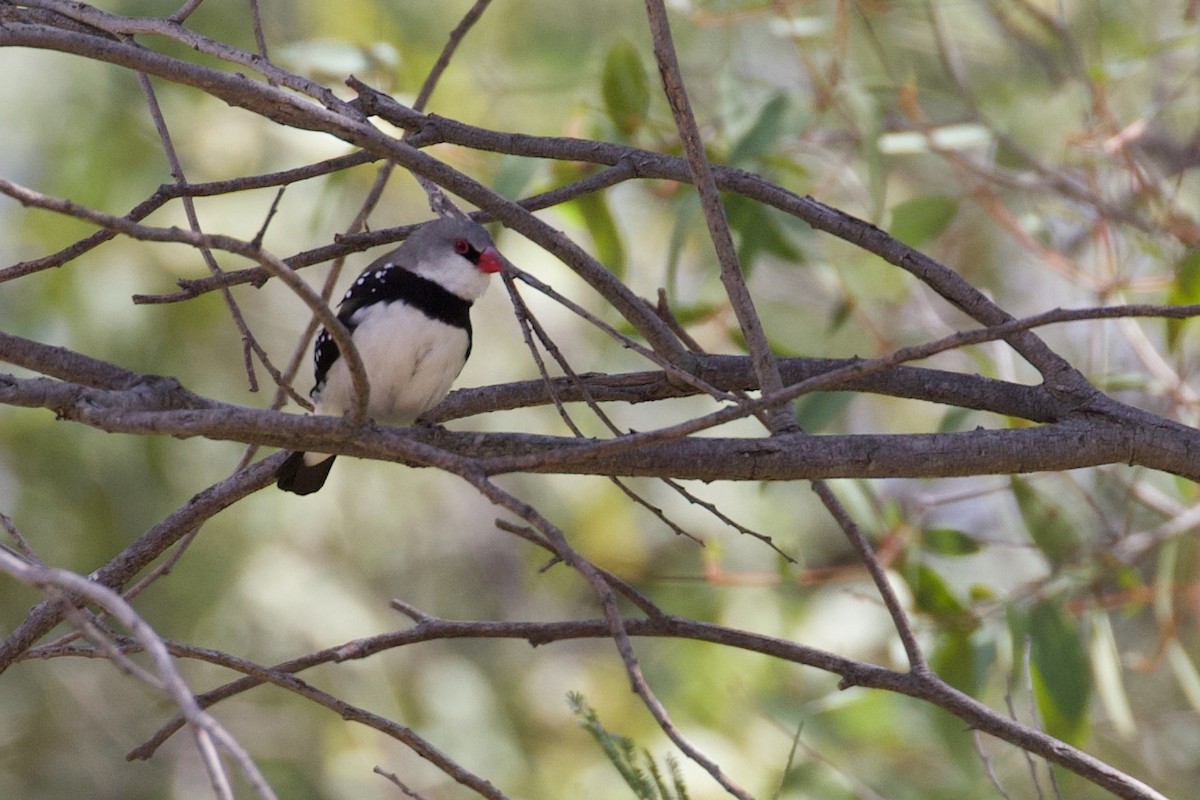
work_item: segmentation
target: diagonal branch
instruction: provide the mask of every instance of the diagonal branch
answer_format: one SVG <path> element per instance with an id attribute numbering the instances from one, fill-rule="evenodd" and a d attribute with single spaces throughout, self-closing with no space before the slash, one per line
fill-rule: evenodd
<path id="1" fill-rule="evenodd" d="M 842 689 L 857 687 L 891 691 L 932 703 L 958 717 L 972 727 L 1066 768 L 1129 800 L 1165 800 L 1158 792 L 1093 757 L 1034 728 L 1030 728 L 948 686 L 935 675 L 896 671 L 775 637 L 668 614 L 660 614 L 648 619 L 636 618 L 623 620 L 629 637 L 684 639 L 745 650 L 839 675 Z M 366 658 L 397 648 L 425 642 L 460 639 L 521 639 L 533 646 L 583 639 L 610 638 L 611 632 L 608 619 L 571 620 L 550 622 L 449 620 L 421 613 L 410 613 L 417 623 L 411 627 L 343 643 L 266 668 L 204 649 L 168 643 L 175 656 L 206 660 L 246 674 L 196 698 L 202 709 L 264 684 L 285 685 L 285 677 L 324 664 Z M 181 728 L 183 719 L 176 717 L 130 755 L 137 758 L 148 758 L 170 735 Z"/>
<path id="2" fill-rule="evenodd" d="M 186 534 L 221 511 L 273 482 L 275 471 L 285 456 L 277 454 L 241 471 L 199 493 L 140 537 L 110 561 L 90 575 L 90 580 L 100 586 L 118 590 Z M 0 674 L 38 640 L 64 619 L 58 603 L 44 600 L 29 611 L 25 619 L 0 642 Z"/>
<path id="3" fill-rule="evenodd" d="M 353 117 L 355 112 L 326 87 L 277 67 L 261 54 L 249 52 L 199 34 L 171 18 L 147 17 L 128 17 L 106 12 L 84 3 L 67 0 L 26 0 L 22 5 L 49 10 L 115 37 L 160 36 L 184 45 L 193 50 L 254 71 L 263 76 L 272 87 L 281 86 L 316 101 L 321 105 L 337 113 Z"/>
<path id="4" fill-rule="evenodd" d="M 284 186 L 301 181 L 334 173 L 376 160 L 375 156 L 360 151 L 300 167 L 265 174 L 201 183 L 165 184 L 129 211 L 124 218 L 138 223 L 172 200 L 186 196 L 195 197 L 214 196 L 243 191 Z M 0 283 L 48 269 L 64 265 L 117 236 L 119 232 L 111 228 L 102 228 L 96 232 L 49 255 L 0 268 Z M 270 274 L 260 268 L 261 275 L 242 277 L 243 270 L 224 273 L 211 279 L 220 284 L 213 289 L 245 283 L 262 283 Z M 297 266 L 288 258 L 289 265 Z"/>
<path id="5" fill-rule="evenodd" d="M 353 393 L 356 403 L 344 420 L 351 428 L 363 421 L 369 397 L 369 382 L 360 356 L 347 329 L 330 309 L 327 302 L 286 264 L 257 244 L 221 235 L 211 235 L 174 228 L 160 228 L 133 222 L 126 218 L 113 216 L 81 206 L 70 201 L 44 195 L 0 178 L 0 191 L 25 204 L 86 220 L 142 240 L 185 243 L 195 247 L 222 250 L 253 259 L 275 277 L 283 281 L 310 309 L 330 334 L 341 352 L 351 376 Z"/>
<path id="6" fill-rule="evenodd" d="M 299 269 L 378 246 L 394 244 L 410 235 L 415 225 L 393 227 L 338 235 L 333 243 L 296 254 L 283 260 L 294 269 Z M 151 304 L 180 302 L 229 286 L 249 284 L 260 288 L 272 276 L 262 268 L 251 267 L 238 270 L 230 270 L 219 276 L 195 279 L 182 279 L 177 282 L 183 291 L 161 295 L 133 295 L 134 304 Z M 518 201 L 519 205 L 530 212 L 551 207 L 589 193 L 613 186 L 634 176 L 633 168 L 625 162 L 578 181 Z M 476 211 L 468 216 L 480 223 L 494 222 L 494 217 L 486 212 Z M 355 164 L 378 160 L 378 156 L 359 151 Z M 1 281 L 4 271 L 0 270 Z"/>
<path id="7" fill-rule="evenodd" d="M 38 24 L 14 23 L 0 27 L 0 46 L 29 46 L 83 55 L 199 88 L 233 105 L 246 108 L 287 126 L 326 132 L 398 164 L 492 213 L 498 220 L 532 240 L 570 266 L 638 329 L 656 351 L 678 364 L 688 364 L 688 353 L 668 327 L 608 270 L 575 243 L 544 222 L 464 174 L 367 124 L 358 110 L 347 110 L 335 103 L 336 111 L 321 107 L 294 94 L 217 70 L 184 62 L 133 45 Z"/>
<path id="8" fill-rule="evenodd" d="M 662 0 L 644 0 L 655 54 L 664 88 L 686 156 L 689 173 L 699 195 L 701 208 L 718 258 L 721 279 L 743 334 L 760 387 L 764 392 L 773 393 L 783 388 L 779 369 L 745 281 L 713 174 L 690 103 L 676 54 L 665 6 Z M 796 428 L 788 404 L 769 410 L 769 429 L 774 433 L 782 433 Z"/>
<path id="9" fill-rule="evenodd" d="M 870 223 L 806 196 L 801 196 L 738 168 L 712 165 L 712 174 L 719 190 L 736 193 L 782 211 L 873 254 L 913 275 L 952 305 L 986 326 L 1010 320 L 1011 316 L 954 271 L 930 257 L 902 243 Z M 637 177 L 689 182 L 692 178 L 685 159 L 617 144 L 565 137 L 542 137 L 484 129 L 434 115 L 422 115 L 360 83 L 350 81 L 360 95 L 355 105 L 403 128 L 418 131 L 409 141 L 418 147 L 438 143 L 451 143 L 480 150 L 532 157 L 613 165 L 624 161 L 635 165 Z M 1051 389 L 1072 402 L 1082 402 L 1095 392 L 1075 369 L 1031 333 L 1020 332 L 1005 340 L 1040 371 Z"/>
<path id="10" fill-rule="evenodd" d="M 57 605 L 73 602 L 70 597 L 80 597 L 101 606 L 122 624 L 151 656 L 156 673 L 145 676 L 153 687 L 166 693 L 181 710 L 184 717 L 193 729 L 197 745 L 217 796 L 222 800 L 234 800 L 228 776 L 219 758 L 218 747 L 235 761 L 254 789 L 256 795 L 263 800 L 276 800 L 276 796 L 244 748 L 213 718 L 202 709 L 179 673 L 162 639 L 123 599 L 110 588 L 70 571 L 26 562 L 0 549 L 0 569 L 22 582 L 45 590 L 50 598 L 47 602 Z"/>

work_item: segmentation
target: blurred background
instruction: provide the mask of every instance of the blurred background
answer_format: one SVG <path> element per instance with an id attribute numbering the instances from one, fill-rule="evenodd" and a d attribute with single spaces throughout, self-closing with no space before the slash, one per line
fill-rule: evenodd
<path id="1" fill-rule="evenodd" d="M 671 2 L 678 51 L 711 155 L 873 222 L 952 267 L 1015 315 L 1068 306 L 1200 300 L 1197 165 L 1200 161 L 1200 35 L 1195 4 L 1013 0 L 766 2 Z M 1200 778 L 1200 686 L 1193 484 L 1144 470 L 1116 467 L 1031 477 L 834 483 L 835 490 L 881 549 L 940 673 L 985 702 L 1032 720 L 1174 797 L 1190 796 Z M 134 603 L 162 636 L 267 664 L 406 625 L 389 598 L 453 619 L 558 620 L 599 616 L 590 590 L 562 566 L 540 573 L 546 554 L 493 527 L 497 511 L 454 476 L 343 458 L 324 492 L 303 499 L 266 489 L 208 522 L 181 562 Z M 687 486 L 742 525 L 769 536 L 795 563 L 655 481 L 629 484 L 704 545 L 678 535 L 603 479 L 508 475 L 498 481 L 559 525 L 577 548 L 672 611 L 900 668 L 904 659 L 882 608 L 844 539 L 804 483 Z M 914 700 L 837 686 L 836 676 L 708 644 L 640 640 L 635 643 L 648 679 L 685 734 L 755 796 L 794 798 L 993 798 L 992 769 L 1015 798 L 1036 793 L 1022 752 L 989 739 L 976 746 L 961 722 Z M 306 673 L 303 678 L 349 702 L 406 725 L 513 797 L 634 797 L 571 710 L 567 693 L 580 692 L 606 729 L 630 737 L 664 768 L 672 747 L 633 694 L 611 641 L 552 644 L 471 641 L 422 644 Z M 642 3 L 497 0 L 459 49 L 428 110 L 489 129 L 597 138 L 678 153 L 670 112 L 659 93 Z M 110 435 L 28 409 L 0 409 L 0 504 L 45 562 L 87 573 L 234 467 L 244 450 L 233 443 Z M 171 305 L 133 305 L 131 295 L 173 292 L 176 280 L 208 274 L 198 254 L 185 247 L 115 239 L 68 265 L 0 285 L 2 330 L 86 353 L 135 371 L 173 375 L 195 393 L 265 408 L 274 387 L 248 392 L 238 333 L 217 293 Z M 96 660 L 60 658 L 16 664 L 0 679 L 0 796 L 32 800 L 200 798 L 210 791 L 190 740 L 179 735 L 146 764 L 123 759 L 172 714 L 166 701 Z M 42 192 L 122 215 L 172 177 L 135 75 L 64 54 L 0 48 L 0 175 Z M 968 321 L 898 269 L 773 211 L 730 197 L 728 210 L 747 275 L 775 351 L 790 356 L 871 356 L 956 331 Z M 696 339 L 712 352 L 742 352 L 692 190 L 646 181 L 543 212 L 647 298 L 663 288 Z M 400 797 L 372 768 L 382 766 L 429 799 L 472 796 L 397 743 L 278 689 L 260 688 L 214 707 L 285 799 Z M 409 103 L 469 3 L 261 1 L 270 58 L 339 92 L 351 73 Z M 1045 330 L 1046 341 L 1118 398 L 1194 425 L 1197 337 L 1192 325 L 1145 320 L 1085 323 Z M 198 183 L 282 170 L 349 152 L 334 138 L 282 128 L 194 91 L 153 80 L 187 179 Z M 835 393 L 803 398 L 796 415 L 811 433 L 955 431 L 1023 422 L 910 401 Z M 377 172 L 372 164 L 288 187 L 264 243 L 281 257 L 328 243 L 353 219 Z M 538 377 L 500 285 L 475 307 L 475 353 L 456 385 L 466 387 Z M 585 166 L 532 161 L 438 145 L 430 151 L 514 199 L 585 176 Z M 49 254 L 91 232 L 88 225 L 0 199 L 0 267 Z M 233 290 L 253 331 L 277 365 L 286 364 L 308 319 L 304 305 L 277 283 Z M 578 372 L 651 368 L 564 310 L 526 291 L 530 304 Z M 275 190 L 196 199 L 203 229 L 250 240 L 264 223 Z M 497 230 L 498 247 L 513 261 L 616 325 L 620 320 L 566 268 L 514 234 Z M 1001 345 L 986 345 L 934 358 L 929 365 L 1027 382 L 1036 374 Z M 208 0 L 187 22 L 196 32 L 253 51 L 248 4 Z M 419 186 L 397 170 L 370 225 L 379 229 L 431 216 Z M 709 410 L 701 399 L 607 409 L 623 427 L 645 430 Z M 549 407 L 459 420 L 450 428 L 567 433 Z M 0 632 L 17 625 L 39 594 L 0 579 Z M 180 664 L 198 692 L 237 676 L 207 664 Z M 166 16 L 174 6 L 149 0 L 105 4 L 116 14 Z M 706 775 L 679 757 L 693 798 L 724 796 Z M 1062 797 L 1106 797 L 1101 790 L 1058 773 Z M 170 203 L 147 222 L 187 227 L 180 204 Z M 146 37 L 143 45 L 209 63 L 183 47 Z M 340 290 L 380 251 L 351 257 Z M 719 432 L 757 435 L 756 425 L 740 422 Z M 326 266 L 301 273 L 319 287 Z M 603 429 L 580 407 L 585 432 Z M 306 359 L 297 389 L 311 388 Z M 219 255 L 228 270 L 250 265 Z"/>

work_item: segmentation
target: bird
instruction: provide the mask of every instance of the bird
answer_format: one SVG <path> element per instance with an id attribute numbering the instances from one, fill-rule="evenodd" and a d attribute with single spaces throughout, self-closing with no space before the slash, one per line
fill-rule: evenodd
<path id="1" fill-rule="evenodd" d="M 338 306 L 337 318 L 349 332 L 365 370 L 370 388 L 367 412 L 374 420 L 408 426 L 443 399 L 465 364 L 472 348 L 471 305 L 485 293 L 492 274 L 500 272 L 507 263 L 497 250 L 487 229 L 469 219 L 441 218 L 423 224 L 397 248 L 374 261 L 355 279 Z M 350 371 L 331 334 L 323 327 L 314 343 L 314 385 L 310 393 L 317 414 L 345 415 L 355 402 Z M 278 488 L 301 496 L 315 492 L 324 485 L 336 456 L 300 451 L 291 453 L 276 471 Z"/>

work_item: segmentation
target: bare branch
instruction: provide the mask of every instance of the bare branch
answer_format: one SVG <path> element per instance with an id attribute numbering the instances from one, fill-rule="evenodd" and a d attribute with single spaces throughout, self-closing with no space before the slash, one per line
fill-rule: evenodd
<path id="1" fill-rule="evenodd" d="M 802 197 L 740 169 L 714 166 L 711 172 L 719 190 L 732 191 L 793 215 L 820 231 L 824 231 L 874 254 L 918 278 L 945 300 L 983 325 L 996 325 L 1012 318 L 950 268 L 894 239 L 870 223 L 808 197 Z M 561 137 L 541 137 L 486 130 L 432 115 L 420 115 L 362 84 L 351 83 L 360 94 L 357 105 L 367 113 L 379 115 L 397 125 L 418 132 L 409 141 L 419 147 L 444 141 L 491 152 L 614 165 L 624 160 L 634 164 L 637 177 L 691 182 L 686 160 L 616 144 Z M 1073 368 L 1030 333 L 1020 332 L 1007 341 L 1046 376 L 1047 385 L 1068 398 L 1088 393 L 1086 383 Z"/>
<path id="2" fill-rule="evenodd" d="M 299 253 L 284 260 L 292 269 L 299 269 L 353 253 L 364 251 L 375 246 L 393 244 L 407 238 L 417 225 L 406 225 L 365 232 L 339 235 L 335 243 Z M 230 270 L 219 276 L 196 279 L 185 279 L 178 281 L 183 291 L 162 295 L 135 295 L 132 300 L 138 304 L 170 303 L 184 301 L 225 287 L 246 284 L 261 286 L 272 276 L 259 266 L 240 270 Z M 588 193 L 601 190 L 633 177 L 632 168 L 627 164 L 619 164 L 578 181 L 519 201 L 519 205 L 530 212 L 554 206 Z M 485 211 L 475 211 L 468 216 L 481 223 L 494 221 L 494 217 Z M 374 160 L 374 156 L 358 159 L 356 163 Z M 0 269 L 0 280 L 5 273 Z"/>
<path id="3" fill-rule="evenodd" d="M 1078 420 L 1040 429 L 918 435 L 826 437 L 789 437 L 785 447 L 759 440 L 680 439 L 687 435 L 743 416 L 749 410 L 779 402 L 779 395 L 768 396 L 655 431 L 636 433 L 600 442 L 521 435 L 472 435 L 468 450 L 488 474 L 518 470 L 578 472 L 620 475 L 659 475 L 661 470 L 679 469 L 676 478 L 779 479 L 858 476 L 974 474 L 1068 468 L 1111 462 L 1139 463 L 1185 476 L 1195 475 L 1196 430 L 1102 398 Z M 3 396 L 13 404 L 53 408 L 61 415 L 111 430 L 159 433 L 185 426 L 188 434 L 428 464 L 439 464 L 436 452 L 417 445 L 420 435 L 456 450 L 460 444 L 450 432 L 412 432 L 394 439 L 387 428 L 373 428 L 370 445 L 354 438 L 340 420 L 292 419 L 282 434 L 279 415 L 224 406 L 218 411 L 131 411 L 130 402 L 143 409 L 146 400 L 120 393 L 91 393 L 82 407 L 76 388 L 10 379 Z M 1006 336 L 1013 330 L 1073 315 L 1060 311 L 987 329 L 971 331 L 829 372 L 789 386 L 781 394 L 785 398 L 837 386 L 847 380 L 952 347 Z M 714 455 L 732 446 L 740 458 L 732 462 Z M 1180 313 L 1195 313 L 1195 308 L 1180 307 Z M 508 448 L 517 448 L 522 455 L 506 454 Z"/>
<path id="4" fill-rule="evenodd" d="M 69 571 L 27 563 L 0 549 L 0 568 L 16 579 L 49 592 L 52 603 L 65 601 L 67 595 L 78 595 L 100 605 L 126 628 L 150 655 L 155 667 L 157 680 L 149 680 L 152 686 L 167 693 L 181 710 L 186 720 L 194 729 L 196 741 L 218 798 L 222 800 L 232 800 L 233 796 L 229 781 L 215 748 L 219 746 L 232 758 L 250 782 L 257 796 L 265 800 L 277 800 L 275 795 L 244 748 L 213 718 L 202 710 L 178 672 L 162 640 L 120 596 L 108 588 Z"/>
<path id="5" fill-rule="evenodd" d="M 1118 796 L 1135 800 L 1165 800 L 1161 794 L 1085 753 L 991 709 L 945 684 L 934 675 L 895 671 L 778 638 L 671 615 L 662 615 L 648 619 L 626 619 L 623 623 L 630 637 L 681 638 L 754 652 L 841 675 L 841 688 L 860 687 L 890 691 L 931 702 L 963 720 L 970 726 L 1088 778 Z M 419 622 L 411 628 L 347 642 L 266 669 L 206 651 L 169 644 L 176 657 L 202 658 L 245 673 L 244 677 L 197 698 L 203 708 L 265 683 L 283 685 L 282 675 L 341 660 L 366 658 L 398 647 L 445 639 L 520 639 L 534 646 L 586 638 L 610 638 L 610 620 L 600 619 L 551 622 L 450 621 L 421 613 Z M 181 725 L 175 720 L 135 752 L 137 758 L 146 757 Z"/>
<path id="6" fill-rule="evenodd" d="M 690 175 L 700 197 L 700 205 L 719 261 L 721 279 L 744 336 L 761 389 L 766 393 L 777 393 L 783 386 L 778 367 L 745 281 L 711 167 L 707 159 L 697 123 L 692 110 L 677 58 L 664 3 L 660 0 L 644 0 L 660 74 L 686 156 Z M 773 433 L 782 433 L 796 429 L 787 403 L 768 410 L 769 428 Z"/>
<path id="7" fill-rule="evenodd" d="M 196 658 L 246 673 L 259 683 L 268 683 L 291 692 L 332 711 L 345 720 L 358 723 L 376 730 L 405 745 L 422 758 L 428 761 L 454 780 L 490 800 L 507 800 L 506 796 L 490 782 L 466 769 L 410 728 L 348 703 L 301 680 L 289 671 L 262 667 L 240 658 L 209 649 L 188 647 L 174 643 L 167 643 L 168 650 L 177 657 Z M 150 758 L 158 747 L 177 727 L 167 727 L 148 742 L 128 754 L 128 760 L 144 760 Z"/>
<path id="8" fill-rule="evenodd" d="M 265 174 L 204 183 L 186 184 L 166 184 L 158 188 L 155 193 L 129 211 L 124 217 L 132 222 L 139 222 L 172 200 L 184 196 L 201 197 L 289 185 L 301 181 L 334 173 L 377 160 L 376 156 L 360 151 L 347 155 L 288 170 Z M 0 268 L 0 283 L 66 264 L 118 235 L 118 231 L 111 228 L 102 228 L 96 232 L 50 255 Z M 213 290 L 249 282 L 259 286 L 271 276 L 260 267 L 255 275 L 243 276 L 243 270 L 226 272 L 211 279 L 217 283 Z M 287 259 L 290 266 L 297 267 L 292 259 Z"/>
<path id="9" fill-rule="evenodd" d="M 118 590 L 181 538 L 227 507 L 273 482 L 275 471 L 286 455 L 277 454 L 235 474 L 229 478 L 199 493 L 140 537 L 109 562 L 92 573 L 91 579 L 98 586 Z M 39 639 L 55 627 L 64 618 L 57 603 L 45 600 L 30 610 L 25 619 L 0 642 L 0 674 Z"/>
<path id="10" fill-rule="evenodd" d="M 182 705 L 178 726 L 191 719 L 219 798 L 231 793 L 217 753 L 225 740 L 201 725 L 200 709 L 262 682 L 279 686 L 402 741 L 483 797 L 504 796 L 409 729 L 306 685 L 293 672 L 435 638 L 521 638 L 533 644 L 576 638 L 610 639 L 632 688 L 667 735 L 737 797 L 749 796 L 686 738 L 645 678 L 631 637 L 684 638 L 738 648 L 836 673 L 843 683 L 908 695 L 945 709 L 972 727 L 1066 768 L 1123 798 L 1161 800 L 1161 795 L 1123 773 L 951 689 L 929 670 L 903 607 L 866 535 L 821 479 L 1005 474 L 1130 463 L 1200 481 L 1200 432 L 1165 415 L 1193 419 L 1185 369 L 1165 362 L 1138 330 L 1128 337 L 1145 372 L 1170 384 L 1171 412 L 1150 413 L 1106 395 L 1033 331 L 1044 324 L 1084 320 L 1191 317 L 1200 308 L 1138 305 L 1051 311 L 1018 320 L 963 276 L 856 217 L 744 171 L 710 163 L 688 100 L 663 0 L 645 0 L 656 54 L 683 151 L 682 158 L 612 143 L 491 131 L 420 112 L 489 0 L 476 0 L 456 26 L 411 109 L 352 78 L 357 99 L 346 103 L 326 87 L 271 64 L 258 0 L 247 0 L 257 53 L 231 47 L 184 26 L 203 0 L 190 0 L 166 17 L 125 17 L 69 0 L 0 1 L 0 45 L 65 52 L 139 73 L 175 182 L 161 187 L 122 216 L 106 214 L 0 180 L 0 190 L 24 203 L 97 224 L 102 229 L 44 257 L 0 268 L 0 283 L 63 265 L 121 233 L 139 240 L 180 243 L 201 251 L 211 275 L 181 282 L 178 293 L 135 295 L 135 302 L 173 303 L 219 290 L 244 338 L 247 363 L 254 352 L 280 386 L 272 410 L 281 406 L 317 325 L 325 324 L 346 355 L 359 401 L 349 419 L 298 416 L 234 405 L 192 393 L 171 378 L 139 374 L 92 357 L 0 332 L 0 359 L 41 376 L 0 375 L 0 404 L 52 411 L 57 417 L 114 433 L 222 439 L 246 446 L 244 463 L 262 446 L 315 450 L 445 470 L 520 520 L 498 519 L 496 527 L 549 553 L 547 567 L 566 565 L 588 585 L 603 618 L 549 623 L 452 622 L 397 601 L 413 628 L 349 643 L 267 669 L 228 654 L 160 641 L 112 592 L 136 593 L 167 572 L 211 516 L 269 483 L 282 455 L 268 457 L 194 497 L 80 583 L 40 565 L 9 519 L 0 520 L 16 547 L 0 546 L 0 562 L 46 588 L 47 597 L 0 644 L 0 672 L 16 660 L 67 655 L 106 658 L 130 674 L 191 697 L 159 662 L 164 652 L 226 666 L 249 676 Z M 362 231 L 395 165 L 410 172 L 445 213 L 458 213 L 450 194 L 476 207 L 479 221 L 498 220 L 557 257 L 596 291 L 605 309 L 564 296 L 531 274 L 518 277 L 618 344 L 650 360 L 656 371 L 611 375 L 579 374 L 532 314 L 524 330 L 543 379 L 457 392 L 428 417 L 450 419 L 502 409 L 554 404 L 574 436 L 388 428 L 364 419 L 369 386 L 353 344 L 328 307 L 340 259 L 318 294 L 294 270 L 404 239 L 411 227 Z M 764 636 L 671 616 L 631 585 L 582 558 L 551 519 L 492 480 L 509 472 L 601 475 L 663 478 L 691 499 L 679 480 L 814 480 L 814 488 L 865 563 L 908 655 L 909 671 L 900 672 Z M 1103 239 L 1120 225 L 1193 243 L 1196 229 L 1180 202 L 1181 167 L 1149 168 L 1137 147 L 1146 123 L 1184 93 L 1184 82 L 1162 87 L 1133 123 L 1123 119 L 1068 24 L 1022 0 L 1018 9 L 1068 57 L 1062 73 L 1091 99 L 1093 120 L 1079 136 L 1121 164 L 1120 187 L 1101 168 L 1048 166 L 985 120 L 982 124 L 1021 159 L 1021 174 L 939 145 L 916 97 L 902 94 L 896 106 L 982 209 L 1026 251 L 1059 270 L 1102 305 L 1182 277 L 1117 267 L 1086 275 L 1079 245 L 1096 241 L 1117 262 L 1125 251 Z M 718 192 L 732 193 L 789 215 L 905 271 L 983 327 L 897 349 L 882 326 L 872 332 L 882 357 L 867 359 L 786 359 L 772 354 L 740 266 Z M 661 300 L 655 309 L 608 268 L 531 212 L 629 181 L 695 184 L 729 303 L 706 321 L 725 325 L 733 309 L 750 357 L 704 354 L 707 330 L 685 329 Z M 257 120 L 314 133 L 352 148 L 349 155 L 274 173 L 189 185 L 147 75 L 224 102 Z M 190 198 L 294 183 L 378 160 L 384 162 L 354 221 L 336 241 L 280 260 L 253 242 L 203 233 Z M 808 393 L 833 390 L 880 393 L 1025 419 L 960 433 L 805 436 L 793 431 L 789 404 Z M 440 142 L 491 153 L 603 166 L 587 178 L 516 203 L 422 149 Z M 232 286 L 262 284 L 279 277 L 314 313 L 310 328 L 283 371 L 272 366 L 233 299 Z M 1038 387 L 902 365 L 940 352 L 1003 340 L 1042 375 Z M 1050 189 L 1081 217 L 1066 248 L 1044 242 L 1021 227 L 996 185 Z M 850 138 L 867 136 L 838 97 L 846 70 L 849 6 L 838 5 L 833 64 L 827 69 L 802 52 L 821 109 L 845 116 Z M 604 404 L 702 396 L 712 401 L 682 422 L 626 433 Z M 1187 527 L 1181 503 L 1144 529 L 1128 514 L 1117 555 L 1128 559 Z M 932 9 L 928 14 L 944 65 L 970 118 L 986 119 Z M 586 439 L 573 423 L 572 402 L 582 402 L 609 427 L 608 438 Z M 769 438 L 721 436 L 713 428 L 753 416 L 768 423 Z M 191 230 L 145 226 L 143 220 L 179 199 Z M 253 268 L 222 272 L 208 250 L 230 252 L 255 261 Z M 32 649 L 64 617 L 81 631 Z M 104 611 L 133 629 L 136 642 L 106 630 Z M 153 645 L 156 671 L 148 672 L 128 655 Z M 566 377 L 551 379 L 537 342 L 558 361 Z M 752 13 L 792 19 L 785 2 Z M 150 754 L 173 730 L 170 724 L 137 753 Z M 399 139 L 375 126 L 373 116 L 404 129 Z M 403 793 L 415 795 L 400 779 L 381 771 Z M 634 498 L 672 525 L 653 502 Z M 703 505 L 722 520 L 733 521 L 712 503 Z M 793 142 L 808 146 L 808 126 Z M 612 309 L 629 324 L 610 322 Z"/>
<path id="11" fill-rule="evenodd" d="M 255 260 L 274 276 L 282 280 L 318 317 L 339 348 L 351 377 L 355 403 L 344 419 L 352 427 L 362 422 L 369 399 L 369 382 L 359 354 L 346 328 L 330 309 L 327 302 L 288 266 L 273 255 L 255 244 L 224 236 L 212 236 L 197 232 L 148 226 L 86 208 L 67 200 L 49 197 L 0 178 L 0 191 L 27 205 L 31 205 L 86 220 L 121 232 L 134 238 L 152 241 L 187 243 L 197 247 L 223 250 Z"/>

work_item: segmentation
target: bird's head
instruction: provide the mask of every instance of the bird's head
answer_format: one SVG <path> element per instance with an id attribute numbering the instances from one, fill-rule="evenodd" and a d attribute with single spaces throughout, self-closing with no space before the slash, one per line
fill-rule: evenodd
<path id="1" fill-rule="evenodd" d="M 503 270 L 507 262 L 496 248 L 487 230 L 469 219 L 441 218 L 422 225 L 398 249 L 396 259 L 402 266 L 441 285 L 451 292 L 469 301 L 477 299 L 487 288 L 489 275 Z"/>

